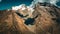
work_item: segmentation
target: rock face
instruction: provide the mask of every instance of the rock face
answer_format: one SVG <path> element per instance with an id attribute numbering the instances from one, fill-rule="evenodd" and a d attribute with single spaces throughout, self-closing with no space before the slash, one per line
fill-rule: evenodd
<path id="1" fill-rule="evenodd" d="M 6 10 L 1 10 L 0 13 L 0 34 L 60 34 L 60 8 L 57 7 L 53 5 L 51 5 L 47 3 L 38 3 L 37 6 L 36 4 L 33 12 L 28 11 L 28 9 L 22 10 L 21 9 L 17 10 L 8 10 L 10 11 Z"/>
<path id="2" fill-rule="evenodd" d="M 59 29 L 60 29 L 60 27 L 59 26 L 60 26 L 59 22 L 60 23 L 60 19 L 59 18 L 60 18 L 60 16 L 59 16 L 60 13 L 59 11 L 60 11 L 60 9 L 52 5 L 51 6 L 48 6 L 47 4 L 44 5 L 44 3 L 42 3 L 43 5 L 40 4 L 39 2 L 34 9 L 36 10 L 33 12 L 33 14 L 35 16 L 38 15 L 38 17 L 35 19 L 35 22 L 36 24 L 35 24 L 36 25 L 36 29 L 35 29 L 37 34 L 41 33 L 41 34 L 60 34 L 59 32 L 60 32 Z M 58 24 L 59 24 L 59 25 Z M 58 26 L 58 27 L 57 27 Z M 57 30 L 58 30 L 58 31 Z M 40 32 L 41 31 L 41 32 Z"/>

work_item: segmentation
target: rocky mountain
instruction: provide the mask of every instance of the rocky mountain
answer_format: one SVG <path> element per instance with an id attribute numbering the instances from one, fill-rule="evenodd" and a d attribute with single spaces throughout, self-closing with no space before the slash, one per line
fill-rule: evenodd
<path id="1" fill-rule="evenodd" d="M 24 5 L 20 5 L 19 7 L 15 6 L 17 7 L 12 7 L 12 9 L 10 10 L 0 10 L 0 34 L 60 34 L 60 8 L 57 7 L 49 3 L 37 3 L 34 8 L 29 7 Z"/>

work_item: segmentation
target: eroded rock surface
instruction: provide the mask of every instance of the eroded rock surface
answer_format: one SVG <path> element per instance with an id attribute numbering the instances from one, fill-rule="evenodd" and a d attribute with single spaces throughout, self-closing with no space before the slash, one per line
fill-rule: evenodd
<path id="1" fill-rule="evenodd" d="M 45 3 L 47 4 L 42 3 L 38 3 L 35 7 L 33 12 L 29 14 L 30 11 L 26 10 L 28 9 L 22 10 L 20 9 L 16 11 L 17 10 L 13 11 L 15 10 L 8 10 L 10 11 L 6 10 L 1 10 L 0 13 L 0 34 L 60 34 L 60 8 L 55 7 L 57 6 L 52 5 Z M 31 22 L 31 23 L 30 24 L 30 22 Z"/>

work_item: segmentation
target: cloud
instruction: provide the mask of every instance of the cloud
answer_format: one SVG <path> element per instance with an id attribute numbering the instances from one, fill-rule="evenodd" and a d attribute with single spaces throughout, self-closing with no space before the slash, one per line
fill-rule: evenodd
<path id="1" fill-rule="evenodd" d="M 25 4 L 22 4 L 18 6 L 14 6 L 13 5 L 12 10 L 16 10 L 20 9 L 25 10 Z"/>
<path id="2" fill-rule="evenodd" d="M 56 5 L 56 3 L 60 0 L 33 0 L 30 6 L 31 7 L 32 7 L 39 2 L 43 3 L 44 2 L 50 3 Z"/>
<path id="3" fill-rule="evenodd" d="M 26 4 L 22 4 L 18 6 L 14 6 L 13 5 L 12 10 L 20 10 L 18 9 L 22 10 L 29 9 L 27 10 L 33 12 L 35 10 L 29 6 L 24 5 Z"/>
<path id="4" fill-rule="evenodd" d="M 2 0 L 0 0 L 1 3 Z"/>

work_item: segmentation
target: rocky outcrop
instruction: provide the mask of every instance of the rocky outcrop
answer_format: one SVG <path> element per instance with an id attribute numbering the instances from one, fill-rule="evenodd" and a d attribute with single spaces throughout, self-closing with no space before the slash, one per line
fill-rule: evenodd
<path id="1" fill-rule="evenodd" d="M 17 10 L 1 10 L 0 13 L 0 34 L 60 34 L 60 8 L 57 7 L 53 5 L 51 5 L 48 3 L 40 3 L 36 4 L 33 12 L 30 11 L 32 10 L 27 8 L 24 10 L 19 9 Z"/>
<path id="2" fill-rule="evenodd" d="M 60 29 L 59 29 L 60 27 L 59 26 L 60 26 L 60 22 L 59 22 L 60 20 L 59 18 L 60 18 L 60 12 L 59 11 L 60 11 L 60 9 L 57 8 L 57 7 L 54 6 L 54 5 L 47 6 L 47 4 L 44 5 L 44 3 L 42 3 L 43 5 L 40 4 L 39 2 L 34 9 L 36 10 L 33 13 L 34 16 L 39 16 L 35 19 L 35 22 L 36 23 L 35 26 L 36 26 L 35 30 L 37 34 L 41 33 L 40 34 L 60 34 L 59 32 L 60 32 L 60 31 L 59 31 Z M 57 31 L 56 28 L 58 28 Z M 59 25 L 58 25 L 59 24 Z M 58 27 L 57 26 L 58 26 Z"/>

